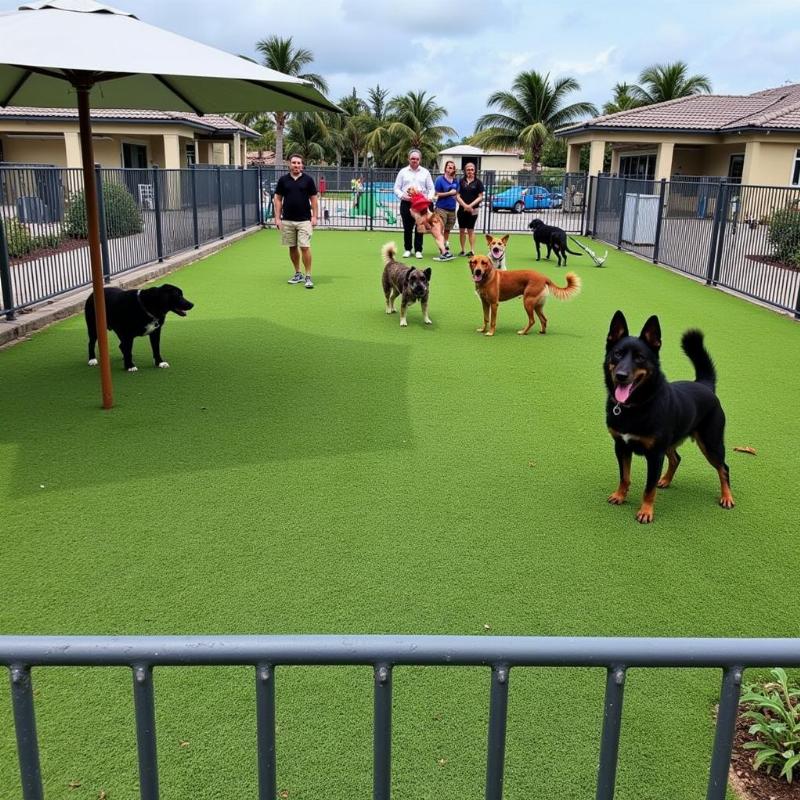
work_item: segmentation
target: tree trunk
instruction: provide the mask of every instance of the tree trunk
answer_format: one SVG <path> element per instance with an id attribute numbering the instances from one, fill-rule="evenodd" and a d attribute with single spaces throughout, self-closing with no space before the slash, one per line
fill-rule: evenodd
<path id="1" fill-rule="evenodd" d="M 286 120 L 286 114 L 282 113 L 276 113 L 275 118 L 275 134 L 276 138 L 275 149 L 275 163 L 276 169 L 282 170 L 284 168 L 283 145 L 283 137 Z"/>

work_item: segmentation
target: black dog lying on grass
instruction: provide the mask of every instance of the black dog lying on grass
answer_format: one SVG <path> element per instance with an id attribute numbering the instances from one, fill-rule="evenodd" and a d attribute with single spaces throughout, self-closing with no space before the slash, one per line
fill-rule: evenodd
<path id="1" fill-rule="evenodd" d="M 161 286 L 140 290 L 124 290 L 112 287 L 104 289 L 108 329 L 114 331 L 120 339 L 120 348 L 124 361 L 124 368 L 131 373 L 137 371 L 132 355 L 133 339 L 140 336 L 149 335 L 155 366 L 167 369 L 170 365 L 161 357 L 160 346 L 161 331 L 167 313 L 171 311 L 182 317 L 195 305 L 184 297 L 181 289 L 173 285 L 165 284 Z M 92 293 L 85 303 L 85 316 L 89 341 L 88 345 L 89 365 L 96 366 L 95 346 L 97 338 L 94 299 Z"/>

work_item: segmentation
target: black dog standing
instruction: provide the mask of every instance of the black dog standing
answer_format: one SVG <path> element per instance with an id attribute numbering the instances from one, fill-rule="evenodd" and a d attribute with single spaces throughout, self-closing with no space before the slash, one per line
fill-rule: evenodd
<path id="1" fill-rule="evenodd" d="M 543 244 L 547 247 L 546 258 L 550 259 L 551 251 L 556 253 L 557 266 L 563 266 L 567 267 L 567 253 L 578 256 L 583 254 L 569 250 L 565 231 L 559 227 L 547 225 L 540 219 L 535 219 L 530 222 L 528 228 L 532 230 L 537 254 L 537 261 L 541 260 L 540 246 Z"/>
<path id="2" fill-rule="evenodd" d="M 181 289 L 173 285 L 165 284 L 161 286 L 140 290 L 124 290 L 112 287 L 104 289 L 107 314 L 107 328 L 115 332 L 119 338 L 125 369 L 130 372 L 137 371 L 132 355 L 133 339 L 140 336 L 149 335 L 155 366 L 168 369 L 169 363 L 162 358 L 160 350 L 160 338 L 166 315 L 170 311 L 180 316 L 186 316 L 186 312 L 193 308 L 193 304 L 184 297 Z M 90 293 L 85 305 L 85 317 L 89 341 L 88 346 L 89 366 L 96 366 L 95 346 L 97 338 L 95 313 L 93 297 Z"/>
<path id="3" fill-rule="evenodd" d="M 703 334 L 697 330 L 688 330 L 682 337 L 682 349 L 695 367 L 695 381 L 668 382 L 660 369 L 661 330 L 657 316 L 651 316 L 645 324 L 639 337 L 628 336 L 627 321 L 620 310 L 612 318 L 607 339 L 604 376 L 607 389 L 606 424 L 614 441 L 620 476 L 619 487 L 607 498 L 610 504 L 623 504 L 629 491 L 632 454 L 644 455 L 647 463 L 647 479 L 641 505 L 635 517 L 641 524 L 653 521 L 656 487 L 668 488 L 681 460 L 676 448 L 688 437 L 693 438 L 705 457 L 718 473 L 721 490 L 719 504 L 728 510 L 735 505 L 730 486 L 729 466 L 725 463 L 724 429 L 725 415 L 715 392 L 716 370 L 703 342 Z M 659 478 L 665 457 L 668 462 L 667 471 Z"/>

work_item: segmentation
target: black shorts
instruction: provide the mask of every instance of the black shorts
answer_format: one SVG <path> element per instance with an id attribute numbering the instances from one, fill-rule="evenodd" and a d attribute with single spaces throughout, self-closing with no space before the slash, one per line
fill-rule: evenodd
<path id="1" fill-rule="evenodd" d="M 478 219 L 478 214 L 471 213 L 460 207 L 457 209 L 457 219 L 460 230 L 474 230 Z"/>

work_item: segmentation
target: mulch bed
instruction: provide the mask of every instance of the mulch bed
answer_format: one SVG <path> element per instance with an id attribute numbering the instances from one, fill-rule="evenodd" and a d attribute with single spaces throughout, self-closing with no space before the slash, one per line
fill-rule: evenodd
<path id="1" fill-rule="evenodd" d="M 752 764 L 755 752 L 743 749 L 743 743 L 753 740 L 747 732 L 752 721 L 740 717 L 737 721 L 729 778 L 730 785 L 738 796 L 744 800 L 800 800 L 800 781 L 789 785 L 784 778 L 778 779 L 775 768 L 771 776 L 762 770 L 753 771 Z"/>
<path id="2" fill-rule="evenodd" d="M 746 256 L 747 259 L 778 268 L 797 272 L 800 268 L 800 267 L 784 262 L 778 261 L 775 257 L 751 254 Z"/>
<path id="3" fill-rule="evenodd" d="M 84 239 L 78 239 L 66 238 L 57 247 L 53 248 L 50 247 L 37 249 L 19 257 L 15 257 L 8 259 L 11 265 L 20 264 L 46 257 L 73 250 L 88 247 L 88 241 Z"/>

